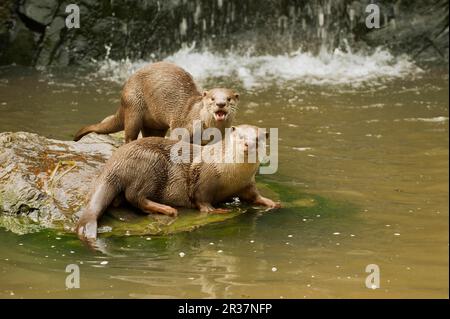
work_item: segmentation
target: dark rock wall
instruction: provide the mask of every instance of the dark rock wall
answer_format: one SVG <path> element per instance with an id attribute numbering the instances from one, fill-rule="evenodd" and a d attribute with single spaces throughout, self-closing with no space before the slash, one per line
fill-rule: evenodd
<path id="1" fill-rule="evenodd" d="M 288 52 L 300 48 L 314 53 L 324 47 L 331 50 L 337 47 L 345 48 L 348 44 L 354 48 L 369 46 L 386 45 L 397 53 L 407 52 L 418 58 L 430 57 L 448 59 L 448 1 L 440 0 L 423 1 L 399 0 L 374 1 L 364 0 L 216 0 L 68 0 L 2 0 L 0 7 L 0 64 L 16 64 L 43 66 L 52 65 L 86 64 L 105 57 L 107 50 L 106 46 L 111 48 L 109 57 L 113 59 L 129 58 L 133 59 L 155 57 L 160 58 L 179 49 L 184 44 L 196 43 L 196 47 L 219 51 L 229 49 L 272 54 Z M 379 3 L 381 10 L 381 29 L 369 30 L 365 25 L 365 7 L 371 2 Z M 80 29 L 68 29 L 65 24 L 66 13 L 64 8 L 71 3 L 77 4 L 80 9 Z"/>

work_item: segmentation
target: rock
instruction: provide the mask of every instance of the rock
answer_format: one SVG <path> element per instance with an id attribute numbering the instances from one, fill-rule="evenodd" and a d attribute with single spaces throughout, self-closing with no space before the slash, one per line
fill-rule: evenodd
<path id="1" fill-rule="evenodd" d="M 40 24 L 44 25 L 48 25 L 51 23 L 54 16 L 59 6 L 58 0 L 25 0 L 19 8 L 19 12 L 34 21 Z"/>
<path id="2" fill-rule="evenodd" d="M 8 33 L 8 23 L 11 23 L 13 18 L 12 14 L 13 10 L 13 1 L 11 0 L 3 0 L 0 4 L 0 22 L 1 20 L 0 27 L 0 35 L 3 35 Z"/>
<path id="3" fill-rule="evenodd" d="M 0 35 L 0 65 L 16 63 L 22 65 L 33 65 L 35 53 L 38 49 L 38 44 L 36 40 L 39 36 L 39 34 L 34 32 L 27 28 L 21 20 L 16 20 L 13 24 L 9 32 Z"/>
<path id="4" fill-rule="evenodd" d="M 49 65 L 55 52 L 58 48 L 61 38 L 61 32 L 65 27 L 65 20 L 61 17 L 56 17 L 46 29 L 44 37 L 42 44 L 42 48 L 39 54 L 39 56 L 36 62 L 36 66 L 45 66 Z"/>
<path id="5" fill-rule="evenodd" d="M 85 203 L 92 181 L 99 172 L 100 168 L 124 139 L 105 135 L 90 134 L 78 142 L 53 140 L 31 133 L 20 132 L 14 133 L 0 133 L 0 225 L 13 232 L 22 234 L 48 228 L 73 232 L 77 220 Z M 194 210 L 181 210 L 176 219 L 160 215 L 147 215 L 129 207 L 110 208 L 100 220 L 99 229 L 100 236 L 117 235 L 158 235 L 191 230 L 204 225 L 225 220 L 243 213 L 246 209 L 235 207 L 230 214 L 202 214 Z"/>
<path id="6" fill-rule="evenodd" d="M 419 2 L 412 6 L 411 10 L 406 10 L 397 8 L 392 12 L 397 12 L 399 16 L 393 14 L 386 19 L 386 23 L 379 29 L 374 29 L 363 36 L 362 39 L 368 44 L 372 46 L 386 46 L 394 53 L 407 53 L 414 59 L 421 58 L 424 60 L 429 60 L 435 58 L 439 58 L 447 61 L 449 44 L 448 41 L 448 12 L 448 2 L 438 1 L 433 4 L 427 4 Z"/>
<path id="7" fill-rule="evenodd" d="M 70 225 L 74 220 L 74 214 L 80 210 L 84 203 L 84 198 L 88 190 L 90 182 L 97 173 L 100 167 L 112 153 L 119 143 L 110 137 L 91 135 L 80 143 L 53 140 L 30 133 L 20 132 L 16 133 L 0 133 L 0 210 L 2 214 L 11 216 L 26 217 L 43 227 L 58 227 L 61 222 L 65 225 Z"/>

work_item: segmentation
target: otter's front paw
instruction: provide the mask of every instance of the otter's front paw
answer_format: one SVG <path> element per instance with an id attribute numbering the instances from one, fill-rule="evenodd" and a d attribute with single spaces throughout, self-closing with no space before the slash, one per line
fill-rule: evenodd
<path id="1" fill-rule="evenodd" d="M 211 204 L 207 204 L 203 203 L 202 204 L 198 204 L 198 206 L 199 210 L 203 213 L 215 213 L 219 214 L 228 213 L 232 210 L 228 209 L 220 208 L 214 208 Z"/>
<path id="2" fill-rule="evenodd" d="M 272 201 L 273 200 L 263 197 L 259 197 L 255 202 L 255 204 L 262 205 L 267 207 L 271 209 L 281 208 L 281 203 Z"/>
<path id="3" fill-rule="evenodd" d="M 208 213 L 215 214 L 223 214 L 230 213 L 231 211 L 231 209 L 217 208 L 216 208 L 211 211 Z"/>
<path id="4" fill-rule="evenodd" d="M 81 241 L 95 241 L 97 237 L 97 221 L 95 220 L 86 220 L 82 218 L 78 223 L 76 229 L 77 234 Z"/>

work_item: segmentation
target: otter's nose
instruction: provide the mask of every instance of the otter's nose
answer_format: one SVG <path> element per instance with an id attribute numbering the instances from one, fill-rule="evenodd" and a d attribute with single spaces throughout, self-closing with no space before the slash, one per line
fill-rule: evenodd
<path id="1" fill-rule="evenodd" d="M 226 106 L 226 103 L 224 102 L 217 102 L 216 105 L 217 106 L 220 108 L 222 108 Z"/>

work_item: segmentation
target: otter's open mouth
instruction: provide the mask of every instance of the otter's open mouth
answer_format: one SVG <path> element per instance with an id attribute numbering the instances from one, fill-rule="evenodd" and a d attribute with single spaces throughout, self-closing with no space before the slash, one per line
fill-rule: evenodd
<path id="1" fill-rule="evenodd" d="M 225 120 L 227 116 L 227 112 L 221 110 L 214 112 L 214 117 L 216 121 L 223 121 Z"/>

